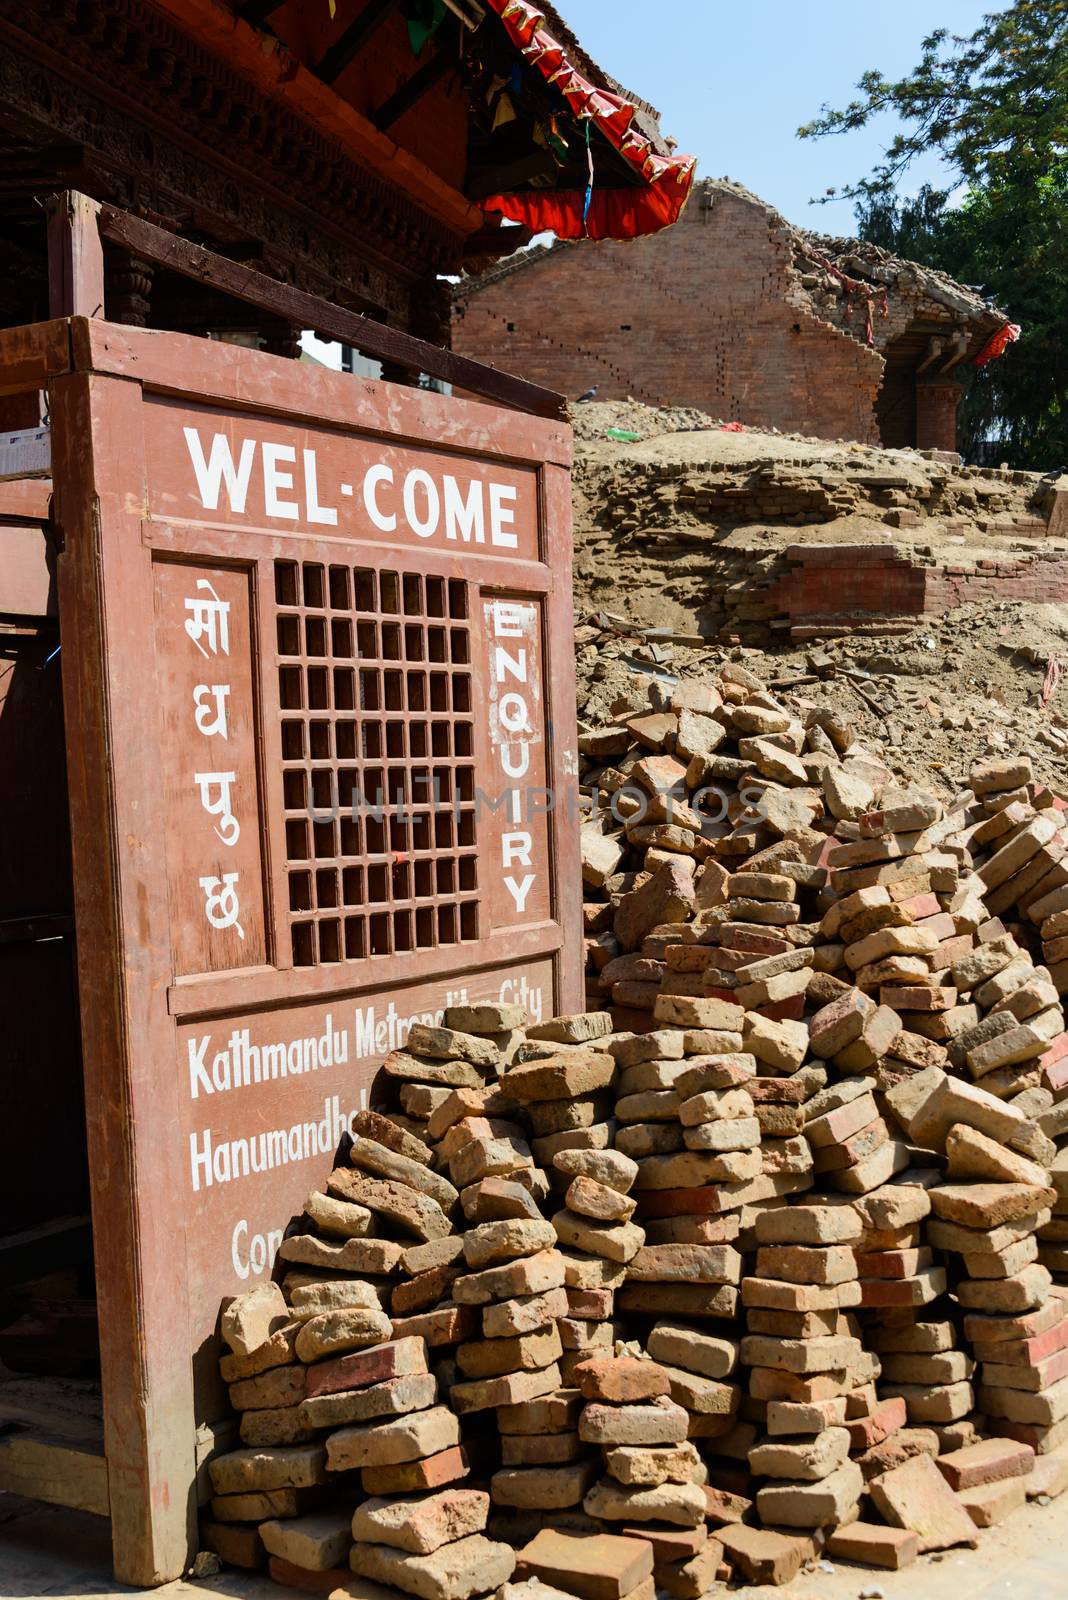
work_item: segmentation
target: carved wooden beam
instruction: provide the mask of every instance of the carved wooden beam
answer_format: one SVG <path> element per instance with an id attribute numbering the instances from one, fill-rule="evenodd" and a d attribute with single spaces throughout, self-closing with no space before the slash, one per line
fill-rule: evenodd
<path id="1" fill-rule="evenodd" d="M 370 0 L 361 13 L 326 52 L 314 70 L 317 76 L 326 84 L 332 85 L 389 16 L 399 9 L 400 0 Z"/>
<path id="2" fill-rule="evenodd" d="M 561 395 L 435 345 L 277 281 L 113 207 L 102 206 L 99 217 L 100 235 L 108 242 L 126 249 L 138 258 L 220 290 L 300 328 L 312 330 L 328 341 L 337 340 L 385 363 L 415 373 L 422 372 L 485 398 L 532 414 L 563 420 L 567 403 Z"/>

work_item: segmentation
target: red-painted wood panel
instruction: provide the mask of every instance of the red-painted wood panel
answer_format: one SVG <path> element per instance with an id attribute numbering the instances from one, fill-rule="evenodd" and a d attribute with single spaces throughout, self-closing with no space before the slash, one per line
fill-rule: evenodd
<path id="1" fill-rule="evenodd" d="M 537 1017 L 582 1005 L 567 429 L 496 408 L 298 367 L 254 352 L 76 319 L 71 325 L 76 371 L 52 384 L 56 512 L 67 542 L 59 563 L 82 1003 L 110 1486 L 118 1575 L 141 1584 L 177 1575 L 188 1554 L 194 1427 L 218 1416 L 215 1330 L 219 1299 L 269 1273 L 282 1229 L 323 1175 L 352 1113 L 365 1102 L 378 1064 L 412 1024 L 461 999 L 520 999 Z"/>

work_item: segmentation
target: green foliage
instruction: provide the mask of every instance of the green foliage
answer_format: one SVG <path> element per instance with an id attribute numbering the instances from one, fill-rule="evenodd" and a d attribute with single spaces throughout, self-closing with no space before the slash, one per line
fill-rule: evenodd
<path id="1" fill-rule="evenodd" d="M 1022 467 L 1068 467 L 1068 0 L 1019 0 L 963 39 L 939 30 L 924 41 L 921 62 L 908 76 L 893 83 L 876 71 L 865 74 L 858 86 L 863 96 L 839 112 L 825 107 L 818 119 L 799 131 L 804 138 L 846 133 L 882 113 L 894 113 L 904 125 L 871 175 L 839 191 L 854 200 L 862 236 L 977 287 L 1023 327 L 1023 337 L 1005 356 L 979 371 L 962 409 L 962 442 L 998 437 L 1005 458 Z M 914 198 L 899 199 L 898 186 L 914 158 L 929 151 L 939 155 L 957 182 L 947 191 L 924 186 Z"/>
<path id="2" fill-rule="evenodd" d="M 959 206 L 949 207 L 946 194 L 926 187 L 914 198 L 896 202 L 879 195 L 856 206 L 860 235 L 898 254 L 944 270 L 1004 308 L 1023 329 L 1022 338 L 1001 358 L 978 370 L 960 411 L 961 441 L 964 450 L 991 436 L 1001 441 L 1001 456 L 1015 465 L 1043 470 L 1068 464 L 1068 158 L 1037 184 L 994 189 L 972 187 Z"/>
<path id="3" fill-rule="evenodd" d="M 924 262 L 929 265 L 943 265 L 935 257 L 944 234 L 948 193 L 925 184 L 915 197 L 898 199 L 894 194 L 871 195 L 858 202 L 854 209 L 860 237 L 905 258 Z"/>
<path id="4" fill-rule="evenodd" d="M 939 29 L 923 41 L 921 62 L 907 77 L 893 82 L 876 70 L 864 74 L 858 86 L 863 96 L 840 111 L 824 106 L 819 117 L 799 130 L 801 137 L 819 137 L 861 128 L 877 115 L 890 112 L 906 125 L 891 142 L 885 157 L 870 176 L 841 191 L 848 197 L 862 199 L 893 192 L 915 156 L 936 150 L 964 181 L 985 187 L 1039 180 L 1061 161 L 1068 138 L 1068 5 L 1065 0 L 1019 0 L 1005 11 L 986 17 L 978 30 L 964 38 Z"/>

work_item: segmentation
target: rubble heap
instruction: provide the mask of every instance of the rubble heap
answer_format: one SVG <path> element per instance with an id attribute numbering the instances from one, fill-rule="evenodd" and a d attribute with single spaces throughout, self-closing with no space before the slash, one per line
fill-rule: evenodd
<path id="1" fill-rule="evenodd" d="M 964 1543 L 1024 1501 L 1068 1488 L 1068 1206 L 1068 964 L 1060 947 L 1068 874 L 1065 804 L 1019 759 L 979 763 L 950 804 L 901 782 L 830 713 L 775 697 L 740 664 L 726 663 L 714 678 L 653 688 L 647 704 L 619 703 L 613 725 L 583 735 L 589 1011 L 530 1026 L 513 1006 L 455 1007 L 386 1058 L 372 1109 L 356 1116 L 351 1145 L 281 1243 L 278 1279 L 224 1307 L 222 1372 L 240 1420 L 241 1447 L 212 1459 L 207 1546 L 305 1588 L 341 1584 L 352 1573 L 419 1600 L 553 1600 L 554 1590 L 592 1600 L 698 1599 L 718 1577 L 781 1584 L 819 1554 L 890 1567 Z"/>
<path id="2" fill-rule="evenodd" d="M 1063 600 L 1068 579 L 1064 483 L 1056 474 L 1015 471 L 993 465 L 965 466 L 954 452 L 873 447 L 724 425 L 708 417 L 626 402 L 595 402 L 572 407 L 575 442 L 575 585 L 580 611 L 622 613 L 633 622 L 673 626 L 686 633 L 762 646 L 869 631 L 890 636 L 919 616 L 928 621 L 959 605 Z"/>

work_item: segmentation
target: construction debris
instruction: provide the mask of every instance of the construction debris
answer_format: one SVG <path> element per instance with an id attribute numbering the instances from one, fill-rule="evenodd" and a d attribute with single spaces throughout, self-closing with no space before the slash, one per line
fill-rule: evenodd
<path id="1" fill-rule="evenodd" d="M 1062 1492 L 1068 1482 L 1068 1145 L 1068 945 L 1068 836 L 1064 797 L 1038 780 L 1026 756 L 976 762 L 967 788 L 946 800 L 898 779 L 842 718 L 771 692 L 746 666 L 729 661 L 704 677 L 649 685 L 615 703 L 612 721 L 582 735 L 589 1011 L 531 1026 L 513 1006 L 454 1009 L 439 1028 L 418 1025 L 385 1062 L 373 1108 L 357 1115 L 351 1145 L 281 1243 L 276 1283 L 223 1307 L 223 1367 L 244 1445 L 209 1462 L 213 1496 L 204 1545 L 303 1588 L 359 1577 L 421 1600 L 552 1600 L 554 1591 L 596 1600 L 698 1599 L 719 1578 L 783 1584 L 822 1553 L 887 1568 L 976 1539 L 1028 1498 Z"/>
<path id="2" fill-rule="evenodd" d="M 931 786 L 943 801 L 966 784 L 970 762 L 1028 747 L 1043 779 L 1060 774 L 1068 744 L 1068 709 L 1061 680 L 1068 655 L 1068 548 L 1058 516 L 1058 479 L 961 465 L 953 458 L 759 433 L 731 434 L 690 414 L 616 402 L 576 408 L 575 571 L 580 718 L 592 729 L 610 720 L 612 701 L 643 685 L 640 677 L 704 677 L 728 654 L 775 688 L 794 688 L 853 725 L 899 779 Z M 606 424 L 617 421 L 644 435 L 638 443 L 622 445 L 605 438 Z"/>

